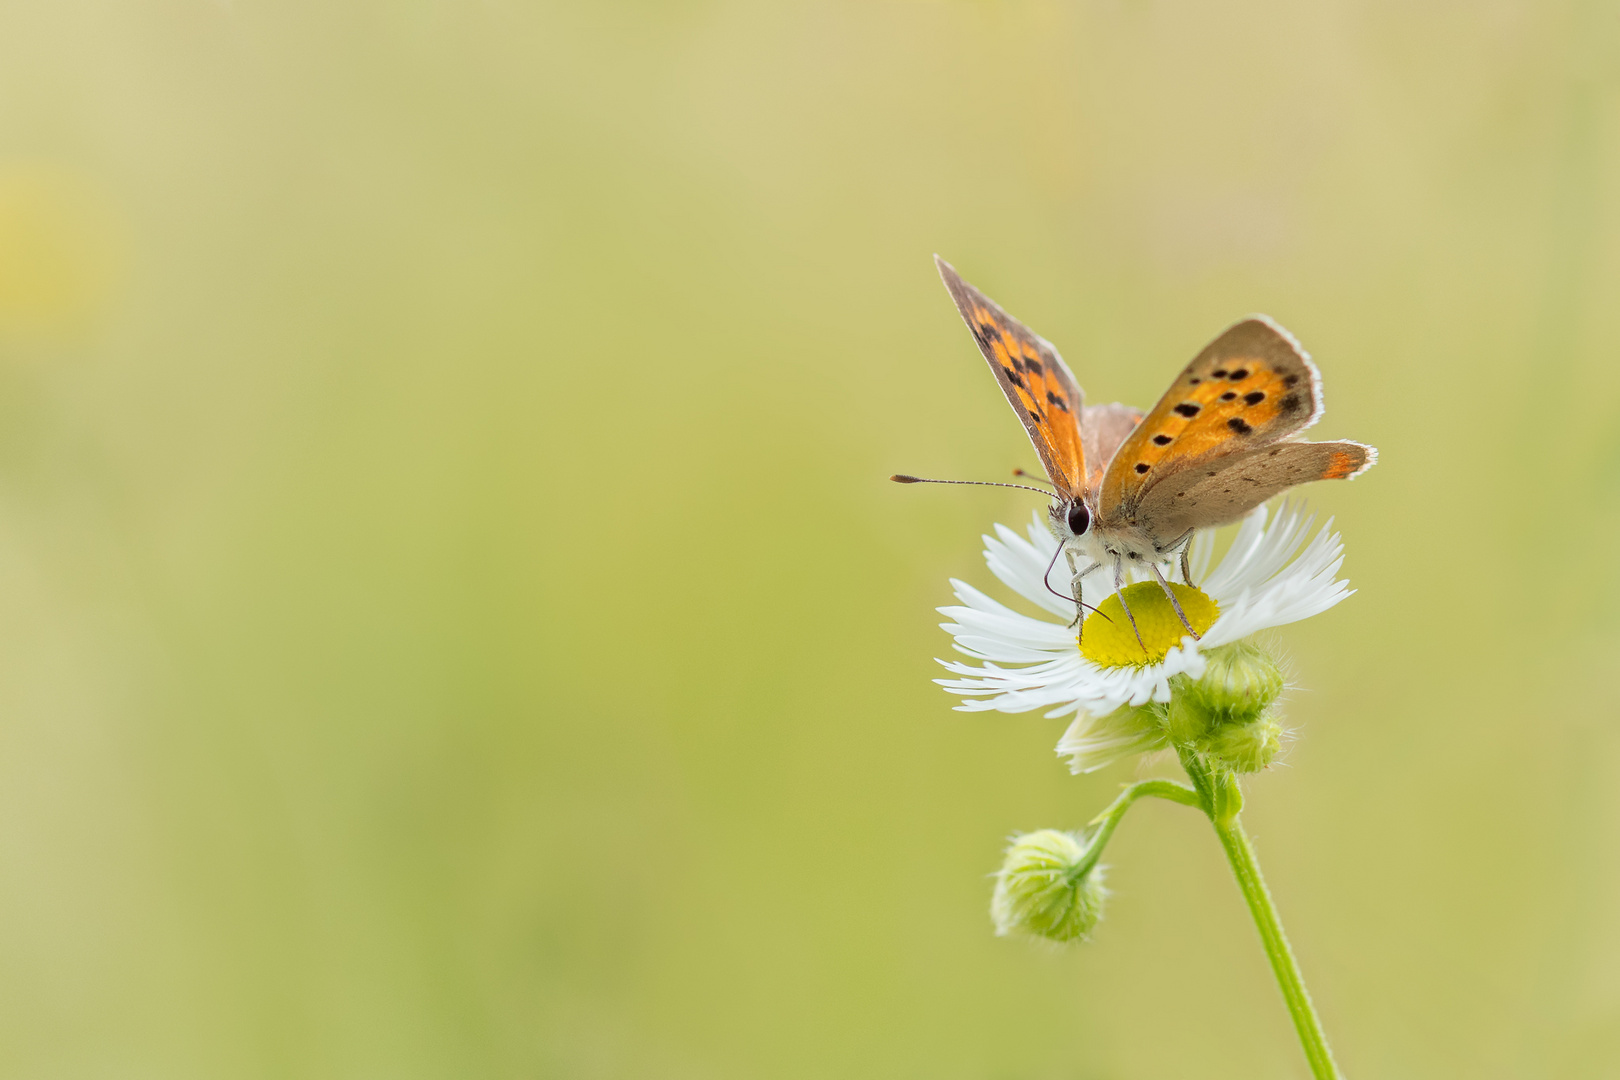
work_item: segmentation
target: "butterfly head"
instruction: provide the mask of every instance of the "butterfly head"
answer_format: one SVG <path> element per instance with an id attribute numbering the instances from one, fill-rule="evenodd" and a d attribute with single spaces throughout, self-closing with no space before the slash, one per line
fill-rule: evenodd
<path id="1" fill-rule="evenodd" d="M 1089 508 L 1083 500 L 1077 499 L 1072 501 L 1062 500 L 1053 504 L 1049 509 L 1053 530 L 1057 537 L 1064 542 L 1086 536 L 1091 530 L 1093 516 Z"/>

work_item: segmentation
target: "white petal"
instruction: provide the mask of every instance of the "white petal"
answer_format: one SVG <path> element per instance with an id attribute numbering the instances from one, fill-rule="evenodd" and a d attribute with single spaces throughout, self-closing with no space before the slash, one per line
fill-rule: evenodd
<path id="1" fill-rule="evenodd" d="M 1047 571 L 1059 546 L 1054 537 L 1031 530 L 1032 542 L 1021 537 L 1010 528 L 997 524 L 995 538 L 984 536 L 985 547 L 984 554 L 990 570 L 1001 581 L 1020 595 L 1048 612 L 1068 617 L 1073 615 L 1073 603 L 1048 591 L 1046 584 Z M 1067 567 L 1055 567 L 1051 574 L 1055 581 L 1067 583 Z"/>
<path id="2" fill-rule="evenodd" d="M 1070 758 L 1070 770 L 1077 774 L 1094 771 L 1122 758 L 1162 748 L 1167 745 L 1162 732 L 1146 729 L 1138 722 L 1119 722 L 1119 718 L 1111 713 L 1103 716 L 1080 715 L 1068 728 L 1056 746 L 1056 753 Z"/>

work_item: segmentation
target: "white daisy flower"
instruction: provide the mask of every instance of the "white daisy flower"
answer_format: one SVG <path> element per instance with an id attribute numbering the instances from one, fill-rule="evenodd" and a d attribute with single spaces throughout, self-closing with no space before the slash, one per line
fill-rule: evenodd
<path id="1" fill-rule="evenodd" d="M 955 637 L 955 649 L 983 665 L 941 660 L 942 665 L 962 678 L 935 680 L 964 699 L 958 710 L 1020 712 L 1041 709 L 1049 717 L 1077 714 L 1056 748 L 1076 773 L 1092 771 L 1122 757 L 1168 746 L 1164 727 L 1143 723 L 1131 708 L 1170 702 L 1172 677 L 1202 678 L 1209 650 L 1241 641 L 1258 631 L 1299 621 L 1329 609 L 1352 592 L 1338 576 L 1344 548 L 1330 521 L 1307 543 L 1314 520 L 1302 504 L 1283 503 L 1273 519 L 1262 505 L 1243 520 L 1232 543 L 1212 572 L 1208 568 L 1214 545 L 1211 533 L 1200 533 L 1193 542 L 1190 560 L 1197 589 L 1177 582 L 1172 586 L 1187 618 L 1202 637 L 1189 635 L 1158 584 L 1139 573 L 1124 593 L 1142 640 L 1139 644 L 1111 583 L 1086 579 L 1081 599 L 1101 609 L 1088 615 L 1077 642 L 1073 602 L 1049 591 L 1043 579 L 1059 545 L 1039 513 L 1034 515 L 1027 539 L 998 523 L 995 537 L 985 536 L 985 557 L 992 573 L 1016 593 L 1057 618 L 1050 621 L 1016 612 L 960 580 L 950 582 L 961 605 L 937 609 L 953 621 L 941 626 Z"/>

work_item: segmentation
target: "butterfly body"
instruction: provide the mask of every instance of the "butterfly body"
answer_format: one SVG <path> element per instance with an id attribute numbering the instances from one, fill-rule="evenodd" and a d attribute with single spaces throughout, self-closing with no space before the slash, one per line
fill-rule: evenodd
<path id="1" fill-rule="evenodd" d="M 1204 347 L 1147 414 L 1125 405 L 1086 406 L 1080 387 L 1054 347 L 1013 318 L 936 256 L 941 277 L 1035 448 L 1055 493 L 1049 513 L 1052 530 L 1070 559 L 1076 602 L 1080 577 L 1101 567 L 1111 567 L 1116 586 L 1123 583 L 1127 567 L 1144 567 L 1164 584 L 1158 566 L 1182 556 L 1195 531 L 1236 521 L 1258 505 L 1302 482 L 1353 478 L 1377 460 L 1373 447 L 1349 441 L 1312 443 L 1297 437 L 1322 415 L 1320 374 L 1293 336 L 1265 316 L 1251 316 L 1233 325 Z M 1092 561 L 1082 572 L 1076 557 Z"/>

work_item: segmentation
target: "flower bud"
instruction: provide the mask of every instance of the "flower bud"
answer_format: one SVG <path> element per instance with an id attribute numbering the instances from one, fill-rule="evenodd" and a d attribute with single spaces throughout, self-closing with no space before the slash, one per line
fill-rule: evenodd
<path id="1" fill-rule="evenodd" d="M 1233 772 L 1255 772 L 1268 766 L 1280 750 L 1281 722 L 1273 707 L 1284 688 L 1284 676 L 1278 664 L 1266 651 L 1246 640 L 1207 651 L 1204 675 L 1196 679 L 1181 676 L 1172 681 L 1172 695 L 1165 712 L 1165 728 L 1173 744 L 1196 751 L 1218 769 Z"/>
<path id="2" fill-rule="evenodd" d="M 1243 724 L 1257 718 L 1274 703 L 1285 687 L 1284 675 L 1276 662 L 1264 649 L 1246 640 L 1209 650 L 1206 654 L 1206 667 L 1202 678 L 1188 681 L 1185 691 L 1190 703 L 1208 713 L 1212 728 L 1232 723 Z"/>
<path id="3" fill-rule="evenodd" d="M 1279 752 L 1282 727 L 1279 716 L 1269 711 L 1246 723 L 1230 723 L 1217 727 L 1201 741 L 1199 748 L 1212 764 L 1239 773 L 1251 773 L 1263 769 L 1273 761 Z"/>
<path id="4" fill-rule="evenodd" d="M 1017 836 L 1007 849 L 991 901 L 991 913 L 997 934 L 1023 933 L 1059 942 L 1083 940 L 1099 921 L 1107 892 L 1102 884 L 1103 868 L 1086 858 L 1086 836 L 1055 830 L 1042 830 Z"/>
<path id="5" fill-rule="evenodd" d="M 1170 703 L 1166 707 L 1166 727 L 1170 738 L 1175 745 L 1195 745 L 1208 734 L 1214 721 L 1211 711 L 1200 698 L 1188 692 L 1186 679 L 1172 683 L 1173 691 Z"/>

